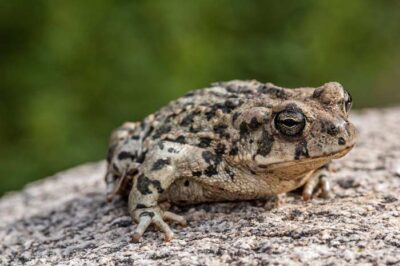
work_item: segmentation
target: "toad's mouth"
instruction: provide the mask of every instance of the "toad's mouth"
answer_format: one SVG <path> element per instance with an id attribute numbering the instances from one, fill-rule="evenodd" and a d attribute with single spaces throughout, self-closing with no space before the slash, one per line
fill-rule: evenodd
<path id="1" fill-rule="evenodd" d="M 340 158 L 346 155 L 355 145 L 352 145 L 342 150 L 330 154 L 326 154 L 318 157 L 313 157 L 290 161 L 288 162 L 283 162 L 275 163 L 267 165 L 260 165 L 258 166 L 262 172 L 273 173 L 283 173 L 287 174 L 290 172 L 293 174 L 300 174 L 315 170 L 321 167 L 331 160 Z"/>

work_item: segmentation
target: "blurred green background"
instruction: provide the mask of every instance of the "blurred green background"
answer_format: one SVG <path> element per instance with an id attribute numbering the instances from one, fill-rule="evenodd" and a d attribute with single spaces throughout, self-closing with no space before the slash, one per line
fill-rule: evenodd
<path id="1" fill-rule="evenodd" d="M 400 2 L 392 0 L 306 1 L 185 0 L 111 1 L 51 0 L 17 1 L 0 0 L 0 195 L 6 191 L 18 189 L 28 182 L 81 163 L 103 159 L 111 130 L 125 121 L 138 120 L 189 90 L 206 86 L 211 82 L 234 79 L 257 79 L 264 82 L 270 81 L 282 86 L 318 86 L 328 81 L 340 81 L 353 95 L 356 108 L 393 105 L 400 102 L 398 79 L 400 75 Z"/>

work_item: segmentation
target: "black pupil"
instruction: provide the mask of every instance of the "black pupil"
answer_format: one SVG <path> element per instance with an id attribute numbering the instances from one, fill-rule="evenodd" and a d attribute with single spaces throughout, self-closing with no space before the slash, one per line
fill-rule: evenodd
<path id="1" fill-rule="evenodd" d="M 298 122 L 292 119 L 287 119 L 283 121 L 283 124 L 286 126 L 290 127 L 294 126 L 298 124 Z"/>

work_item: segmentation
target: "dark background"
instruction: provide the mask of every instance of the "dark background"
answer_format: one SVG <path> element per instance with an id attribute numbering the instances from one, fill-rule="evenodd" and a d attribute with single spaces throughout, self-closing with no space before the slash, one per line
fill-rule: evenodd
<path id="1" fill-rule="evenodd" d="M 38 0 L 32 1 L 0 0 L 0 195 L 6 191 L 18 189 L 28 182 L 81 163 L 103 159 L 110 131 L 125 121 L 138 120 L 189 90 L 203 87 L 215 81 L 238 79 L 256 79 L 264 82 L 269 81 L 281 86 L 318 86 L 328 81 L 340 81 L 353 95 L 356 108 L 394 105 L 400 102 L 400 91 L 397 87 L 400 70 L 400 1 L 357 0 L 345 1 L 283 1 L 203 0 L 195 1 L 173 0 L 124 1 Z"/>

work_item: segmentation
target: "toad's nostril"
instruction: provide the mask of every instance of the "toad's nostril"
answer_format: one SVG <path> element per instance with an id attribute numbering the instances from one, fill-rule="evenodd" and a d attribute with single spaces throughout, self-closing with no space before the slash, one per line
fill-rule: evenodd
<path id="1" fill-rule="evenodd" d="M 330 124 L 327 129 L 327 133 L 332 136 L 334 136 L 338 134 L 339 132 L 339 128 L 334 125 L 335 124 Z"/>
<path id="2" fill-rule="evenodd" d="M 339 137 L 338 140 L 338 144 L 341 145 L 345 145 L 346 143 L 345 139 L 343 137 Z"/>
<path id="3" fill-rule="evenodd" d="M 344 122 L 346 121 L 336 121 L 322 120 L 321 123 L 321 132 L 325 134 L 327 134 L 331 136 L 336 136 L 340 133 L 344 131 Z"/>

